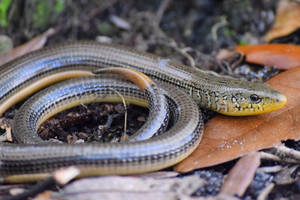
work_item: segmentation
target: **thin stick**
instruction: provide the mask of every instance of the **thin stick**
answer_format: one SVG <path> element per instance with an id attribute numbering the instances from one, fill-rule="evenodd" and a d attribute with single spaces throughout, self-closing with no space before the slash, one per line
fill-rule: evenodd
<path id="1" fill-rule="evenodd" d="M 274 187 L 276 185 L 273 183 L 271 183 L 265 187 L 259 195 L 257 199 L 259 200 L 263 200 L 267 199 L 268 196 Z"/>
<path id="2" fill-rule="evenodd" d="M 162 3 L 161 3 L 159 8 L 156 14 L 156 20 L 158 24 L 160 23 L 164 13 L 168 6 L 170 5 L 171 1 L 172 0 L 163 0 Z"/>

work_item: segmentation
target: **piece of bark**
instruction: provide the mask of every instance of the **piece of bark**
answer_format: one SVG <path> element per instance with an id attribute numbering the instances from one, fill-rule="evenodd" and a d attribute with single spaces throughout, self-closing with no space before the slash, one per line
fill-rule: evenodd
<path id="1" fill-rule="evenodd" d="M 256 116 L 242 117 L 217 116 L 211 120 L 205 125 L 203 138 L 196 150 L 187 158 L 177 165 L 175 166 L 175 170 L 181 172 L 187 172 L 199 168 L 211 166 L 232 160 L 250 152 L 279 145 L 280 145 L 282 140 L 292 139 L 296 140 L 300 139 L 300 86 L 300 66 L 291 70 L 284 72 L 269 80 L 268 84 L 279 91 L 286 95 L 287 99 L 287 103 L 285 107 L 276 111 Z"/>

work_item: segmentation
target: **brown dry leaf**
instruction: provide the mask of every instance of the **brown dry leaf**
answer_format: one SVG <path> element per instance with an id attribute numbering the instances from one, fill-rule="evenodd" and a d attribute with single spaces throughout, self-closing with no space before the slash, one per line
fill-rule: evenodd
<path id="1" fill-rule="evenodd" d="M 254 177 L 256 171 L 260 164 L 260 156 L 258 152 L 252 152 L 240 159 L 230 171 L 223 184 L 220 191 L 222 193 L 228 194 L 233 196 L 234 195 L 243 196 L 243 195 L 248 187 L 251 183 Z"/>
<path id="2" fill-rule="evenodd" d="M 285 0 L 281 0 L 278 5 L 276 13 L 275 22 L 272 27 L 266 34 L 264 38 L 264 39 L 267 43 L 276 38 L 286 36 L 290 34 L 296 30 L 300 27 L 300 3 L 295 1 Z"/>
<path id="3" fill-rule="evenodd" d="M 37 196 L 32 199 L 34 200 L 49 200 L 47 199 L 51 200 L 51 196 L 53 192 L 49 190 L 47 190 L 43 192 L 37 195 Z"/>
<path id="4" fill-rule="evenodd" d="M 236 117 L 218 116 L 208 122 L 205 126 L 203 138 L 200 144 L 192 154 L 182 162 L 175 166 L 175 170 L 181 172 L 185 172 L 200 168 L 216 165 L 236 158 L 250 152 L 278 145 L 280 145 L 282 140 L 292 139 L 296 140 L 300 139 L 300 87 L 300 67 L 298 67 L 282 73 L 266 82 L 271 86 L 286 95 L 287 99 L 287 103 L 285 107 L 279 110 L 269 113 L 257 116 L 241 117 Z"/>
<path id="5" fill-rule="evenodd" d="M 34 38 L 28 42 L 13 49 L 5 53 L 0 55 L 0 66 L 14 59 L 32 51 L 34 51 L 43 47 L 46 42 L 48 37 L 53 35 L 54 34 L 59 30 L 51 28 L 42 34 Z"/>
<path id="6" fill-rule="evenodd" d="M 281 44 L 263 44 L 259 45 L 244 45 L 236 46 L 235 49 L 245 55 L 245 58 L 247 62 L 249 62 L 264 65 L 272 66 L 279 69 L 288 69 L 300 66 L 300 46 L 295 45 Z"/>

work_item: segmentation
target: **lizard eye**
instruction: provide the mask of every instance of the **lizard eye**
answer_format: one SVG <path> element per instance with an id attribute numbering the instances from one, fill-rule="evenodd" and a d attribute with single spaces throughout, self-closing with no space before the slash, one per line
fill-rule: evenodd
<path id="1" fill-rule="evenodd" d="M 261 100 L 261 99 L 258 95 L 254 94 L 253 93 L 250 97 L 250 100 L 255 103 L 259 103 Z"/>

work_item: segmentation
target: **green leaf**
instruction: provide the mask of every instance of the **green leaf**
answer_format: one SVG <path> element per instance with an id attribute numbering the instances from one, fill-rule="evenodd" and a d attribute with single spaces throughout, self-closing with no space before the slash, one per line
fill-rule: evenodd
<path id="1" fill-rule="evenodd" d="M 241 45 L 248 45 L 248 42 L 244 41 L 246 40 L 240 39 L 238 44 Z"/>
<path id="2" fill-rule="evenodd" d="M 7 27 L 8 24 L 7 19 L 7 11 L 11 3 L 11 0 L 1 0 L 0 3 L 0 26 L 5 27 Z"/>
<path id="3" fill-rule="evenodd" d="M 64 8 L 64 0 L 57 0 L 55 6 L 55 11 L 57 12 L 61 12 Z"/>

